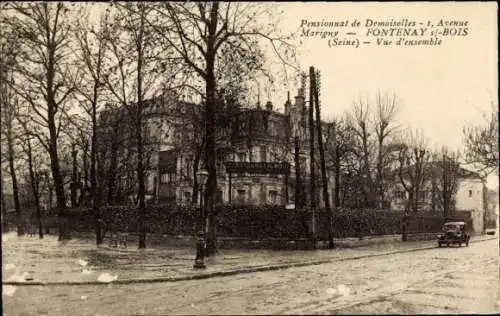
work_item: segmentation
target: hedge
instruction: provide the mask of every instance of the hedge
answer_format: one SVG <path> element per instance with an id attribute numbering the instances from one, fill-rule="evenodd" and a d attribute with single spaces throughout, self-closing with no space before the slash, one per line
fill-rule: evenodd
<path id="1" fill-rule="evenodd" d="M 252 239 L 273 238 L 293 239 L 300 238 L 306 238 L 311 236 L 311 214 L 305 210 L 287 210 L 280 206 L 247 206 L 221 205 L 216 208 L 216 219 L 217 235 L 224 237 L 240 237 Z M 333 220 L 334 238 L 402 234 L 403 213 L 367 209 L 353 210 L 341 209 L 334 213 Z M 194 235 L 198 229 L 199 219 L 199 210 L 195 208 L 169 205 L 148 206 L 146 213 L 146 224 L 147 232 L 174 235 Z M 128 206 L 108 206 L 101 209 L 103 225 L 107 230 L 128 231 L 137 231 L 137 208 Z M 406 229 L 407 233 L 438 232 L 445 221 L 467 221 L 472 228 L 471 219 L 464 216 L 445 219 L 439 216 L 432 216 L 412 215 L 407 218 Z M 94 228 L 94 220 L 90 209 L 71 210 L 68 214 L 72 219 L 74 229 L 78 231 L 88 231 Z M 328 233 L 328 217 L 325 210 L 319 210 L 317 214 L 317 237 L 321 240 L 327 239 Z"/>

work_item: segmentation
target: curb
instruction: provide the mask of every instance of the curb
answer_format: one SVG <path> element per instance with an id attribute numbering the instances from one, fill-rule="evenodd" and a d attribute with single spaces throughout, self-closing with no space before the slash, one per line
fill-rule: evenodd
<path id="1" fill-rule="evenodd" d="M 367 258 L 386 256 L 388 255 L 413 252 L 439 248 L 436 246 L 426 246 L 415 248 L 402 250 L 398 250 L 380 253 L 363 255 L 345 258 L 326 259 L 306 262 L 297 262 L 293 263 L 272 265 L 260 267 L 256 267 L 225 271 L 221 271 L 209 273 L 177 277 L 164 277 L 144 279 L 123 279 L 110 282 L 88 281 L 81 281 L 45 282 L 41 281 L 23 282 L 10 281 L 1 283 L 4 285 L 29 286 L 59 285 L 63 286 L 84 285 L 108 285 L 112 284 L 121 285 L 143 283 L 154 283 L 175 282 L 207 279 L 217 277 L 224 277 L 248 273 L 272 271 L 287 269 L 297 267 L 301 267 L 318 265 L 335 262 L 339 262 L 357 260 Z M 498 239 L 499 238 L 486 238 L 488 239 L 475 240 L 471 240 L 470 243 L 476 243 Z"/>

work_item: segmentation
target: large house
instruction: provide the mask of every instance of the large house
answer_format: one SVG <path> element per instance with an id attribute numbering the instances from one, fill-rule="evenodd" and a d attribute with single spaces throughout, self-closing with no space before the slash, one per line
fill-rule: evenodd
<path id="1" fill-rule="evenodd" d="M 216 118 L 217 126 L 216 130 L 217 201 L 227 203 L 276 204 L 285 205 L 294 203 L 295 183 L 295 153 L 294 138 L 299 137 L 299 157 L 304 193 L 309 176 L 309 145 L 307 108 L 303 89 L 299 89 L 293 104 L 289 94 L 285 103 L 283 112 L 277 111 L 271 102 L 250 107 L 244 107 L 226 102 L 221 102 L 217 107 L 224 110 Z M 147 158 L 147 193 L 156 201 L 174 201 L 180 204 L 191 203 L 193 195 L 195 166 L 202 167 L 203 156 L 203 107 L 198 104 L 182 101 L 175 96 L 168 96 L 149 101 L 144 109 L 145 117 L 145 138 Z M 123 108 L 107 111 L 102 117 L 101 124 L 103 156 L 108 158 L 103 169 L 116 166 L 111 178 L 116 182 L 111 190 L 125 192 L 124 195 L 135 193 L 134 180 L 134 166 L 130 164 L 130 156 L 134 154 L 134 143 L 130 125 L 130 116 L 123 115 Z M 120 146 L 119 153 L 107 153 L 113 144 L 105 142 L 111 133 L 122 140 L 124 145 Z M 330 199 L 333 191 L 333 177 L 328 172 Z M 318 200 L 322 202 L 322 191 L 321 186 L 317 189 Z M 109 189 L 103 193 L 109 195 Z M 319 171 L 316 179 L 320 179 Z"/>
<path id="2" fill-rule="evenodd" d="M 484 232 L 486 201 L 486 180 L 478 174 L 462 168 L 458 170 L 456 187 L 456 191 L 453 197 L 454 201 L 454 210 L 459 212 L 464 211 L 469 212 L 473 223 L 473 228 L 475 232 Z M 428 179 L 416 196 L 419 210 L 433 212 L 443 212 L 439 206 L 436 206 L 435 197 L 436 192 L 431 179 Z M 392 210 L 404 210 L 408 199 L 408 194 L 399 182 L 396 182 L 390 191 L 392 196 L 391 207 Z"/>

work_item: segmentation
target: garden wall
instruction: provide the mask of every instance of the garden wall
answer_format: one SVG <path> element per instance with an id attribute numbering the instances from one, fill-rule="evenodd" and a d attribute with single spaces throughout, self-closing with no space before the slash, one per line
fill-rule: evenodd
<path id="1" fill-rule="evenodd" d="M 273 238 L 292 239 L 309 238 L 312 230 L 310 213 L 304 210 L 287 210 L 280 206 L 237 206 L 223 205 L 216 208 L 217 217 L 217 235 L 223 237 L 239 237 L 251 239 Z M 402 234 L 403 213 L 369 209 L 352 210 L 342 209 L 334 213 L 333 222 L 334 238 L 355 237 Z M 149 233 L 153 233 L 173 235 L 194 235 L 198 229 L 199 215 L 198 210 L 194 208 L 165 205 L 147 207 L 146 226 Z M 109 230 L 127 230 L 132 232 L 137 230 L 137 210 L 128 206 L 103 207 L 102 212 L 104 226 Z M 461 214 L 448 218 L 426 214 L 410 215 L 407 220 L 406 233 L 421 233 L 438 232 L 445 221 L 466 221 L 472 228 L 471 219 L 465 214 Z M 94 224 L 90 210 L 86 209 L 70 212 L 74 225 L 74 229 L 83 231 L 91 230 Z M 317 212 L 317 235 L 319 239 L 326 239 L 328 234 L 328 215 L 323 209 Z"/>
<path id="2" fill-rule="evenodd" d="M 311 219 L 310 213 L 305 210 L 287 210 L 280 206 L 239 206 L 223 205 L 216 208 L 217 217 L 217 235 L 221 237 L 236 238 L 244 238 L 248 240 L 276 239 L 293 240 L 309 238 L 312 232 Z M 389 235 L 402 234 L 403 213 L 399 212 L 368 209 L 353 210 L 349 209 L 339 209 L 333 215 L 333 226 L 334 238 L 358 237 Z M 146 213 L 146 225 L 148 233 L 172 235 L 195 235 L 198 229 L 199 217 L 199 211 L 193 208 L 169 205 L 148 206 Z M 130 206 L 108 206 L 101 208 L 103 227 L 107 230 L 137 232 L 137 209 Z M 438 232 L 445 221 L 465 221 L 472 227 L 471 220 L 467 213 L 461 213 L 451 218 L 445 218 L 431 214 L 422 213 L 409 216 L 406 223 L 406 232 L 410 234 Z M 77 209 L 68 211 L 67 215 L 70 219 L 73 231 L 88 232 L 93 231 L 94 221 L 91 209 Z M 317 223 L 316 232 L 319 240 L 326 240 L 328 236 L 328 215 L 323 209 L 317 212 Z M 44 225 L 57 224 L 56 221 L 50 221 L 51 217 L 44 220 Z M 9 217 L 9 222 L 15 219 Z"/>

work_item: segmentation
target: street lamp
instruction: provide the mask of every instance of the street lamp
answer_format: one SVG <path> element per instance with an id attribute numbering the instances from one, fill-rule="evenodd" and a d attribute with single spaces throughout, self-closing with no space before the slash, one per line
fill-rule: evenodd
<path id="1" fill-rule="evenodd" d="M 200 169 L 196 174 L 197 183 L 199 184 L 199 188 L 200 214 L 199 213 L 200 219 L 200 229 L 197 236 L 197 248 L 195 261 L 194 265 L 194 269 L 202 269 L 206 268 L 204 261 L 205 249 L 205 225 L 204 202 L 204 187 L 206 182 L 208 178 L 208 173 L 205 169 Z"/>

